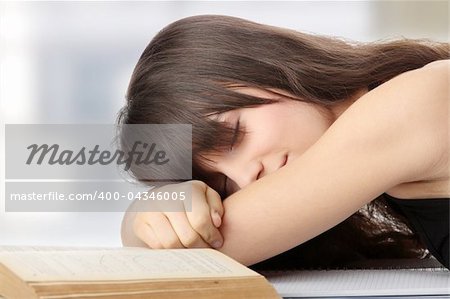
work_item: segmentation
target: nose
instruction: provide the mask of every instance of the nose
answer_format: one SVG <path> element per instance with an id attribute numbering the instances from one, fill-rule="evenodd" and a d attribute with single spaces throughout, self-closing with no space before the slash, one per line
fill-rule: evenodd
<path id="1" fill-rule="evenodd" d="M 222 172 L 230 179 L 241 189 L 258 179 L 263 169 L 262 163 L 257 161 L 249 161 L 247 162 L 237 159 L 233 161 L 228 161 L 224 163 Z"/>

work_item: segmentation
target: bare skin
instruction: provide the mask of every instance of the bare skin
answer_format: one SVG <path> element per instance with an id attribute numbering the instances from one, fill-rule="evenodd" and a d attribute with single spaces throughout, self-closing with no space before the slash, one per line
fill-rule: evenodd
<path id="1" fill-rule="evenodd" d="M 250 265 L 285 251 L 314 237 L 337 224 L 382 193 L 405 199 L 446 197 L 450 196 L 449 166 L 448 162 L 449 144 L 448 118 L 449 112 L 449 60 L 443 60 L 398 76 L 369 92 L 362 91 L 357 101 L 347 101 L 330 115 L 324 115 L 308 104 L 283 101 L 276 104 L 236 111 L 222 116 L 224 121 L 234 122 L 239 116 L 252 133 L 230 152 L 217 157 L 210 166 L 229 178 L 229 192 L 234 193 L 223 202 L 223 213 L 218 230 L 223 238 L 223 245 L 219 250 L 246 265 Z M 129 214 L 124 219 L 122 236 L 125 245 L 135 244 L 157 248 L 148 242 L 143 242 L 137 231 L 144 235 L 149 222 L 143 215 L 138 215 L 138 226 L 134 217 Z M 206 220 L 198 230 L 206 230 L 208 225 L 215 225 L 214 219 L 204 208 L 202 213 L 198 212 L 196 216 Z M 204 233 L 206 243 L 211 244 L 217 235 Z M 207 201 L 208 193 L 203 191 L 203 201 L 217 206 L 218 201 Z M 260 118 L 266 119 L 266 126 L 261 125 Z M 166 231 L 159 231 L 160 236 L 169 233 Z M 256 92 L 253 90 L 242 90 L 242 92 Z"/>

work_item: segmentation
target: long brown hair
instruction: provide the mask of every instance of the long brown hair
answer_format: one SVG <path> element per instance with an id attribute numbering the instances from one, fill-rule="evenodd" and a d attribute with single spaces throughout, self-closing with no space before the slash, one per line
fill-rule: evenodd
<path id="1" fill-rule="evenodd" d="M 215 15 L 202 15 L 181 19 L 165 27 L 154 37 L 141 56 L 134 70 L 127 93 L 127 105 L 120 111 L 118 121 L 123 124 L 172 123 L 183 123 L 192 124 L 193 178 L 207 182 L 212 174 L 204 170 L 204 154 L 218 152 L 228 148 L 232 130 L 223 124 L 205 117 L 235 109 L 274 103 L 273 99 L 256 97 L 236 92 L 229 86 L 244 86 L 262 89 L 273 92 L 279 90 L 291 95 L 292 100 L 304 101 L 325 109 L 337 104 L 353 96 L 363 88 L 371 89 L 406 71 L 419 68 L 432 61 L 449 58 L 449 44 L 434 42 L 425 39 L 417 40 L 408 39 L 379 41 L 371 43 L 364 43 L 305 33 L 264 25 L 234 17 Z M 384 197 L 380 196 L 335 227 L 296 248 L 296 259 L 300 265 L 332 266 L 355 260 L 370 258 L 425 257 L 429 253 L 410 228 L 406 218 L 392 209 Z"/>

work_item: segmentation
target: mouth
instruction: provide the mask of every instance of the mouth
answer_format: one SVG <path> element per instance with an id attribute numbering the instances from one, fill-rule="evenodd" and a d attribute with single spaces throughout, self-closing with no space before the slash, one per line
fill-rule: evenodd
<path id="1" fill-rule="evenodd" d="M 288 159 L 288 155 L 286 155 L 288 154 L 284 155 L 281 166 L 278 168 L 280 168 L 284 167 L 287 163 Z"/>

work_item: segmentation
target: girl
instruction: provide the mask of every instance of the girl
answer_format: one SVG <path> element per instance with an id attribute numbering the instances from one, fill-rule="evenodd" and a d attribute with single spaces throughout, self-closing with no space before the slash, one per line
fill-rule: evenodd
<path id="1" fill-rule="evenodd" d="M 358 43 L 268 26 L 233 17 L 205 15 L 186 18 L 168 25 L 151 41 L 140 58 L 132 76 L 127 95 L 127 104 L 120 113 L 119 124 L 174 123 L 192 123 L 193 181 L 163 186 L 173 191 L 188 183 L 192 185 L 193 212 L 126 212 L 122 227 L 123 245 L 156 248 L 213 247 L 246 265 L 252 265 L 295 247 L 295 263 L 305 266 L 334 266 L 370 258 L 433 257 L 449 268 L 449 140 L 448 123 L 449 101 L 449 44 L 407 39 L 374 43 Z"/>

